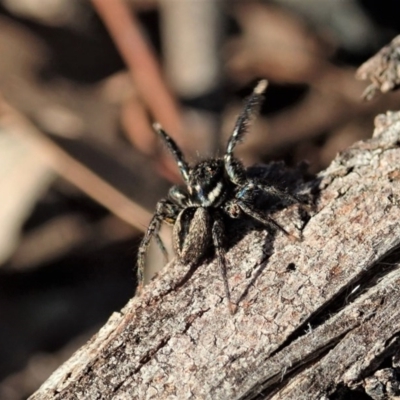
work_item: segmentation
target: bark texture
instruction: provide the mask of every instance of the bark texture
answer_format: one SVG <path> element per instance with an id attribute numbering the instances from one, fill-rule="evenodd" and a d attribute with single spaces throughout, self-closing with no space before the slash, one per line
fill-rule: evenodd
<path id="1" fill-rule="evenodd" d="M 377 92 L 387 93 L 388 92 L 398 88 L 400 83 L 400 72 L 399 68 L 400 60 L 400 35 L 394 38 L 390 43 L 385 46 L 376 54 L 360 66 L 357 72 L 356 77 L 361 80 L 369 80 L 372 82 L 363 93 L 363 97 L 367 100 L 369 100 L 376 96 Z"/>
<path id="2" fill-rule="evenodd" d="M 339 398 L 354 390 L 370 390 L 375 378 L 373 374 L 397 352 L 400 332 L 400 252 L 396 251 L 400 242 L 400 113 L 389 113 L 377 117 L 375 134 L 371 140 L 357 143 L 337 157 L 328 169 L 310 179 L 303 179 L 298 171 L 280 173 L 277 165 L 259 167 L 258 172 L 277 176 L 296 193 L 310 196 L 313 208 L 306 216 L 295 206 L 279 209 L 272 214 L 287 230 L 302 237 L 301 241 L 292 241 L 281 233 L 271 234 L 250 223 L 238 221 L 228 226 L 228 277 L 233 299 L 238 305 L 236 315 L 231 315 L 225 302 L 223 281 L 215 259 L 211 258 L 193 270 L 173 261 L 146 287 L 141 297 L 132 299 L 121 312 L 114 314 L 103 328 L 48 379 L 30 399 L 297 399 L 318 399 Z M 394 363 L 391 376 L 392 387 L 396 387 L 396 368 L 399 363 Z"/>

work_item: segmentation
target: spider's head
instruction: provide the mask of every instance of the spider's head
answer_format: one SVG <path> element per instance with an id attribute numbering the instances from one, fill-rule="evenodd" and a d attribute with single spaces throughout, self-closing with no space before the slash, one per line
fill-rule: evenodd
<path id="1" fill-rule="evenodd" d="M 202 161 L 190 170 L 188 182 L 187 181 L 188 190 L 192 197 L 198 201 L 203 207 L 218 206 L 226 198 L 227 186 L 225 176 L 224 164 L 222 160 L 216 160 L 212 159 L 210 160 Z"/>

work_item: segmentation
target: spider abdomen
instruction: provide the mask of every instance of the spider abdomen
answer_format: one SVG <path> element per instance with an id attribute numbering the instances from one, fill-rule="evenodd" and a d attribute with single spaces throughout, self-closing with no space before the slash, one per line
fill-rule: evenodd
<path id="1" fill-rule="evenodd" d="M 178 216 L 173 229 L 173 240 L 176 254 L 182 263 L 196 264 L 205 253 L 210 244 L 211 217 L 208 208 L 200 207 L 191 207 L 182 210 Z"/>

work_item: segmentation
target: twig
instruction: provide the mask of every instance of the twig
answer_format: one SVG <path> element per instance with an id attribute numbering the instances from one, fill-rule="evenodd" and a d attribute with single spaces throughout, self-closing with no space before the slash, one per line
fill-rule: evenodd
<path id="1" fill-rule="evenodd" d="M 6 103 L 4 99 L 0 98 L 0 125 L 5 131 L 18 137 L 26 144 L 30 146 L 38 152 L 38 157 L 44 158 L 55 171 L 112 212 L 124 221 L 142 231 L 143 231 L 150 221 L 150 214 L 143 208 L 131 200 L 71 156 L 50 139 L 41 132 L 21 114 Z"/>
<path id="2" fill-rule="evenodd" d="M 166 86 L 155 56 L 149 46 L 144 40 L 137 20 L 135 14 L 131 12 L 123 0 L 91 0 L 94 6 L 107 27 L 115 43 L 127 65 L 132 75 L 134 84 L 150 111 L 154 119 L 162 124 L 170 133 L 176 137 L 182 133 L 183 127 L 180 112 L 177 103 Z M 144 132 L 137 132 L 139 138 Z"/>

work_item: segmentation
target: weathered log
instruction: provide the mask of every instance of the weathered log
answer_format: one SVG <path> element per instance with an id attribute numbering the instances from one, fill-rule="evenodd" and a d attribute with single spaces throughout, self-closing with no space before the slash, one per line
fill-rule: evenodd
<path id="1" fill-rule="evenodd" d="M 223 282 L 215 259 L 211 258 L 196 268 L 190 268 L 173 261 L 146 287 L 141 297 L 132 299 L 120 313 L 115 313 L 100 331 L 49 378 L 30 399 L 273 399 L 319 399 L 352 390 L 363 390 L 363 379 L 373 374 L 397 350 L 400 331 L 400 254 L 396 250 L 400 243 L 400 113 L 389 113 L 376 119 L 376 129 L 372 139 L 357 143 L 336 157 L 328 169 L 309 180 L 299 179 L 299 172 L 280 175 L 276 165 L 265 166 L 265 174 L 280 176 L 293 191 L 309 195 L 315 207 L 306 218 L 296 205 L 276 211 L 271 215 L 292 232 L 301 232 L 302 241 L 294 242 L 280 232 L 272 234 L 248 222 L 234 221 L 228 228 L 228 277 L 233 299 L 239 304 L 236 314 L 231 316 L 225 301 Z"/>

